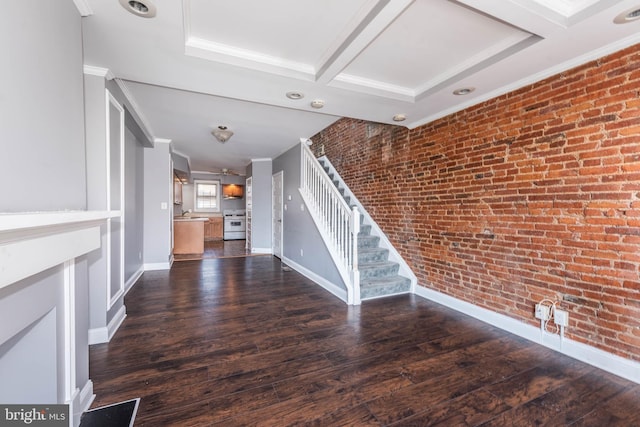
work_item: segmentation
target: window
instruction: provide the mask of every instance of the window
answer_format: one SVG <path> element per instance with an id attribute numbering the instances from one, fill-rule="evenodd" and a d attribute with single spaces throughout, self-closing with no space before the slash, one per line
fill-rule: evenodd
<path id="1" fill-rule="evenodd" d="M 219 199 L 220 201 L 219 193 L 220 185 L 219 181 L 206 181 L 194 180 L 194 210 L 197 212 L 217 212 L 220 210 Z"/>

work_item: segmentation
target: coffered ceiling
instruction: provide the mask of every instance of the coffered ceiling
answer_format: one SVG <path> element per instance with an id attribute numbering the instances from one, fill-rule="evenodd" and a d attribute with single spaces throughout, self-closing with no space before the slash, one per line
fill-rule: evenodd
<path id="1" fill-rule="evenodd" d="M 192 170 L 243 169 L 252 158 L 274 158 L 304 137 L 309 137 L 343 116 L 413 128 L 443 116 L 636 43 L 640 42 L 640 20 L 614 24 L 616 16 L 640 8 L 640 0 L 236 0 L 141 0 L 156 10 L 155 17 L 140 17 L 126 10 L 127 0 L 75 0 L 83 15 L 83 33 L 86 65 L 107 68 L 125 86 L 153 138 L 170 139 L 175 150 L 190 157 Z M 221 124 L 235 133 L 224 145 L 215 140 L 210 132 Z M 302 96 L 299 100 L 286 97 L 289 92 Z M 471 90 L 465 95 L 453 94 L 458 89 Z"/>

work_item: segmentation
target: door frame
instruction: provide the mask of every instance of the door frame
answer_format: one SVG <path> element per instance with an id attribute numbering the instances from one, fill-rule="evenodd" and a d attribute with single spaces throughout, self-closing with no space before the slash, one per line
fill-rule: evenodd
<path id="1" fill-rule="evenodd" d="M 284 202 L 284 181 L 283 177 L 284 171 L 280 171 L 272 175 L 272 239 L 272 251 L 273 255 L 281 259 L 283 255 L 283 250 L 284 244 L 283 239 L 284 217 L 284 212 L 283 208 Z M 278 240 L 280 244 L 279 247 L 279 253 L 276 252 L 275 241 L 277 240 L 273 238 L 277 229 L 276 225 L 277 219 L 277 215 L 273 215 L 277 208 L 279 212 L 280 222 L 279 227 L 280 231 L 280 235 Z M 276 206 L 276 198 L 274 198 L 276 186 L 273 184 L 279 179 L 280 183 L 280 202 L 279 206 Z"/>

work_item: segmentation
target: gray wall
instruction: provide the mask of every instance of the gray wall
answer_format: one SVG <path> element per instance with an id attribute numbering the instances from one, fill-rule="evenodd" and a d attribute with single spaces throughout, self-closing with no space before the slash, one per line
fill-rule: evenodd
<path id="1" fill-rule="evenodd" d="M 22 2 L 3 2 L 0 17 L 0 50 L 4 59 L 0 72 L 0 79 L 3 83 L 0 96 L 0 139 L 3 148 L 0 157 L 0 181 L 2 185 L 2 196 L 0 200 L 0 212 L 71 210 L 86 209 L 82 56 L 81 27 L 80 17 L 72 1 L 38 1 L 36 10 L 27 6 Z"/>
<path id="2" fill-rule="evenodd" d="M 142 144 L 129 128 L 126 122 L 127 127 L 125 131 L 125 283 L 131 279 L 142 267 L 142 258 L 144 241 L 143 237 L 144 219 L 144 148 Z"/>
<path id="3" fill-rule="evenodd" d="M 334 264 L 313 220 L 305 206 L 304 210 L 300 209 L 304 202 L 299 192 L 300 184 L 301 156 L 301 149 L 300 144 L 295 146 L 280 156 L 273 160 L 273 174 L 283 171 L 283 200 L 286 207 L 283 211 L 283 256 L 295 262 L 340 287 L 346 288 L 340 275 Z M 290 195 L 292 200 L 287 200 Z"/>
<path id="4" fill-rule="evenodd" d="M 125 248 L 124 255 L 125 285 L 142 272 L 144 205 L 143 195 L 144 191 L 144 145 L 148 144 L 145 134 L 136 121 L 135 116 L 128 111 L 128 101 L 115 81 L 107 81 L 103 76 L 85 75 L 86 160 L 87 164 L 87 193 L 88 208 L 94 210 L 106 210 L 107 191 L 105 101 L 105 87 L 125 109 L 124 176 L 124 200 Z M 106 227 L 102 226 L 102 249 L 87 255 L 90 281 L 90 329 L 95 330 L 105 328 L 124 304 L 123 297 L 119 298 L 110 309 L 107 309 L 106 293 L 109 286 L 106 282 L 106 271 L 108 267 L 106 263 Z M 112 176 L 112 189 L 118 181 L 118 172 Z"/>
<path id="5" fill-rule="evenodd" d="M 252 215 L 251 222 L 252 226 L 251 233 L 251 238 L 252 248 L 267 249 L 271 250 L 272 244 L 272 237 L 271 233 L 272 225 L 272 209 L 271 202 L 272 196 L 271 192 L 272 182 L 272 160 L 260 160 L 258 161 L 252 161 L 250 171 L 252 178 Z"/>

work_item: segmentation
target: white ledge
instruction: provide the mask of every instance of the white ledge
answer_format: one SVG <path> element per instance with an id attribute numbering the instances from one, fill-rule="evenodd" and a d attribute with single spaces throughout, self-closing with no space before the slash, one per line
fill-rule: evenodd
<path id="1" fill-rule="evenodd" d="M 58 226 L 63 225 L 69 225 L 86 222 L 101 221 L 110 218 L 120 216 L 120 211 L 52 211 L 50 212 L 31 212 L 9 213 L 0 213 L 0 232 L 25 230 L 37 228 Z"/>
<path id="2" fill-rule="evenodd" d="M 111 218 L 120 216 L 120 211 L 65 211 L 61 212 L 45 212 L 11 213 L 0 214 L 0 289 L 11 285 L 25 278 L 83 255 L 100 247 L 101 239 L 100 224 Z"/>

